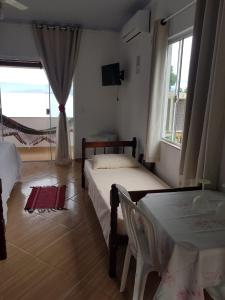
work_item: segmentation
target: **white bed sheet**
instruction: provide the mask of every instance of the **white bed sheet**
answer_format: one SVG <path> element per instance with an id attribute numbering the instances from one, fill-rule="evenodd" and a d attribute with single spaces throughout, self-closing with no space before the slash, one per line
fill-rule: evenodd
<path id="1" fill-rule="evenodd" d="M 92 169 L 92 160 L 90 159 L 85 161 L 85 165 L 84 169 L 87 182 L 88 193 L 91 199 L 101 226 L 107 246 L 109 242 L 110 224 L 110 213 L 111 209 L 110 204 L 110 193 L 111 185 L 115 183 L 120 184 L 125 187 L 129 191 L 141 190 L 160 189 L 167 188 L 169 186 L 152 173 L 147 170 L 140 164 L 140 168 L 130 168 L 108 169 Z M 119 206 L 118 213 L 118 231 L 121 235 L 126 233 L 123 223 L 122 211 Z"/>
<path id="2" fill-rule="evenodd" d="M 6 142 L 0 142 L 0 177 L 2 181 L 2 195 L 3 209 L 3 213 L 5 221 L 5 224 L 7 221 L 7 201 L 9 197 L 15 183 L 16 182 L 20 179 L 21 161 L 14 144 Z"/>

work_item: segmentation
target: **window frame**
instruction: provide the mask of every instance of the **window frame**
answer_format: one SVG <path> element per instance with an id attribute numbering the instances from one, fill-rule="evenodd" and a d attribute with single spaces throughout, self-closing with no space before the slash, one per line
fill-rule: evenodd
<path id="1" fill-rule="evenodd" d="M 31 68 L 38 68 L 43 69 L 43 67 L 40 61 L 28 61 L 14 60 L 10 60 L 0 59 L 0 66 L 10 67 L 14 67 Z"/>
<path id="2" fill-rule="evenodd" d="M 182 67 L 182 60 L 183 50 L 184 40 L 192 36 L 193 38 L 193 27 L 190 27 L 183 31 L 168 38 L 167 53 L 167 63 L 166 78 L 169 79 L 170 69 L 168 66 L 169 52 L 169 46 L 177 42 L 181 42 L 182 43 L 182 47 L 181 48 L 179 44 L 179 52 L 178 65 L 177 70 L 179 70 L 179 72 L 177 72 L 178 78 L 176 82 L 175 94 L 179 99 L 179 89 L 181 77 Z M 177 148 L 181 149 L 182 145 L 182 143 L 178 143 L 173 140 L 170 140 L 164 137 L 165 131 L 165 125 L 167 121 L 168 99 L 169 84 L 169 80 L 167 80 L 166 79 L 165 88 L 165 92 L 164 96 L 165 98 L 164 103 L 163 114 L 161 130 L 161 141 L 162 141 L 171 145 Z M 176 124 L 175 119 L 176 109 L 174 109 L 173 124 L 173 137 L 175 133 L 174 127 Z M 176 83 L 179 82 L 178 84 Z"/>

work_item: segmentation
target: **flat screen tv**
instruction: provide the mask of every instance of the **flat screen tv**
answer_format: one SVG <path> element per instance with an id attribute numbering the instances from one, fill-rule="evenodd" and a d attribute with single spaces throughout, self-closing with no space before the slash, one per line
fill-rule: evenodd
<path id="1" fill-rule="evenodd" d="M 102 66 L 102 85 L 105 86 L 121 85 L 120 74 L 120 67 L 119 63 L 113 63 L 115 64 L 111 64 Z"/>

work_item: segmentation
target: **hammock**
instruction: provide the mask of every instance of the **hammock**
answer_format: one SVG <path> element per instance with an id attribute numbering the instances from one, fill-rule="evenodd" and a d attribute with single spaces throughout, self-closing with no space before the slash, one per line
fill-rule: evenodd
<path id="1" fill-rule="evenodd" d="M 38 130 L 31 128 L 30 128 L 19 123 L 10 118 L 9 118 L 4 115 L 2 115 L 0 121 L 2 125 L 2 133 L 3 137 L 14 136 L 21 144 L 28 145 L 36 145 L 42 142 L 43 141 L 45 141 L 49 143 L 56 143 L 56 127 L 48 128 L 49 129 Z"/>

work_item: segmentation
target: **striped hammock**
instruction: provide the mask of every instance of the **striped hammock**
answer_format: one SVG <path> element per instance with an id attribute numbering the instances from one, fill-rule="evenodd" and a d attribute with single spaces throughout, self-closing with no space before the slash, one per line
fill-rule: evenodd
<path id="1" fill-rule="evenodd" d="M 2 115 L 0 119 L 1 125 L 1 130 L 0 134 L 4 137 L 13 136 L 22 144 L 27 145 L 36 145 L 44 141 L 55 144 L 56 142 L 56 127 L 48 128 L 49 129 L 38 130 L 25 126 L 4 115 Z"/>

